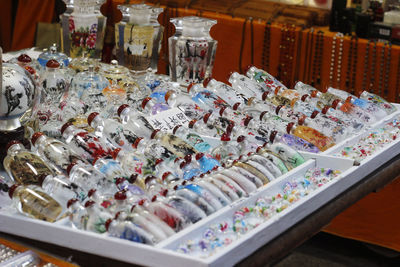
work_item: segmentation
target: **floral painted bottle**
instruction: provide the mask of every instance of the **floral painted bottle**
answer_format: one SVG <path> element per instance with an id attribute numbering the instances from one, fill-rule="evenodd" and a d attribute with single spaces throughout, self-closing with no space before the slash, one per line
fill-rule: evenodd
<path id="1" fill-rule="evenodd" d="M 227 102 L 213 92 L 205 89 L 201 84 L 190 84 L 187 89 L 188 94 L 192 97 L 192 101 L 193 99 L 202 109 L 207 110 L 210 112 L 216 110 L 217 110 L 223 107 L 228 107 L 229 105 Z"/>
<path id="2" fill-rule="evenodd" d="M 172 79 L 172 81 L 176 81 L 183 85 L 187 85 L 191 83 L 200 83 L 205 79 L 211 76 L 217 47 L 217 41 L 212 39 L 209 33 L 211 27 L 217 23 L 217 21 L 199 17 L 189 16 L 182 18 L 182 34 L 177 38 L 176 45 L 170 48 L 170 54 L 176 54 L 175 65 L 170 67 L 172 68 L 176 74 L 176 80 Z"/>
<path id="3" fill-rule="evenodd" d="M 81 157 L 77 154 L 68 146 L 64 143 L 54 138 L 48 137 L 41 132 L 36 132 L 32 137 L 31 141 L 32 145 L 36 148 L 41 156 L 46 159 L 52 164 L 61 170 L 66 173 L 69 165 L 73 163 L 77 163 L 83 161 Z"/>
<path id="4" fill-rule="evenodd" d="M 383 98 L 375 94 L 365 91 L 364 91 L 360 94 L 360 98 L 363 99 L 367 100 L 377 105 L 382 109 L 386 111 L 387 114 L 391 114 L 397 111 L 397 109 L 394 105 L 387 101 Z"/>
<path id="5" fill-rule="evenodd" d="M 87 0 L 75 0 L 72 13 L 63 15 L 62 14 L 61 19 L 63 34 L 63 44 L 64 52 L 69 56 L 73 58 L 82 56 L 84 54 L 89 57 L 94 58 L 101 58 L 100 54 L 103 47 L 103 42 L 106 23 L 106 18 L 100 13 L 99 6 L 105 1 Z"/>
<path id="6" fill-rule="evenodd" d="M 88 218 L 85 225 L 85 230 L 98 233 L 102 233 L 106 232 L 106 225 L 105 225 L 108 219 L 112 219 L 112 215 L 108 212 L 99 208 L 97 203 L 91 200 L 87 200 L 89 201 L 86 201 L 85 206 L 88 216 Z"/>
<path id="7" fill-rule="evenodd" d="M 40 181 L 40 185 L 45 192 L 55 199 L 64 206 L 70 198 L 76 198 L 81 202 L 87 198 L 88 191 L 84 189 L 78 185 L 70 181 L 65 176 L 61 175 L 54 176 L 50 175 L 45 177 L 42 175 Z"/>
<path id="8" fill-rule="evenodd" d="M 7 152 L 7 155 L 3 161 L 3 165 L 6 171 L 9 176 L 15 183 L 24 184 L 39 184 L 39 178 L 43 175 L 53 175 L 55 174 L 51 167 L 47 165 L 43 159 L 37 155 L 25 149 L 21 142 L 15 140 L 10 142 L 9 142 L 6 148 Z"/>
<path id="9" fill-rule="evenodd" d="M 62 214 L 62 208 L 60 204 L 55 200 L 47 194 L 41 190 L 41 188 L 35 185 L 22 185 L 16 184 L 11 186 L 9 190 L 9 195 L 12 200 L 13 204 L 17 209 L 21 213 L 30 217 L 50 222 L 54 222 L 59 219 Z"/>
<path id="10" fill-rule="evenodd" d="M 100 156 L 101 157 L 112 156 L 112 152 L 115 147 L 111 144 L 103 141 L 94 135 L 84 130 L 78 129 L 71 124 L 73 123 L 67 123 L 62 126 L 61 131 L 63 137 L 66 143 L 71 146 L 74 151 L 78 153 L 79 156 L 88 161 L 92 163 L 96 157 Z"/>
<path id="11" fill-rule="evenodd" d="M 127 151 L 134 151 L 133 146 L 138 136 L 122 124 L 112 119 L 106 119 L 102 117 L 99 113 L 95 112 L 89 114 L 87 121 L 89 125 L 95 129 L 95 134 L 100 138 L 107 138 L 115 147 L 119 147 Z"/>
<path id="12" fill-rule="evenodd" d="M 361 108 L 373 116 L 378 120 L 382 119 L 388 115 L 388 113 L 378 105 L 369 101 L 365 99 L 359 98 L 349 93 L 342 90 L 337 89 L 333 88 L 329 87 L 331 88 L 328 88 L 327 92 L 331 93 L 337 96 L 343 101 L 352 103 L 352 104 Z"/>
<path id="13" fill-rule="evenodd" d="M 154 175 L 156 170 L 156 159 L 151 156 L 149 157 L 141 153 L 133 152 L 128 152 L 120 149 L 116 149 L 113 154 L 114 159 L 119 162 L 125 172 L 131 174 L 135 173 L 139 175 L 145 176 L 150 175 Z"/>
<path id="14" fill-rule="evenodd" d="M 276 88 L 280 88 L 287 89 L 285 86 L 269 73 L 261 69 L 259 69 L 253 66 L 249 66 L 245 72 L 244 72 L 246 76 L 253 80 L 254 80 L 264 87 L 267 90 L 275 91 Z"/>
<path id="15" fill-rule="evenodd" d="M 334 109 L 336 109 L 348 114 L 354 118 L 355 118 L 362 121 L 361 122 L 365 124 L 370 125 L 377 122 L 377 119 L 372 115 L 374 114 L 370 114 L 361 108 L 349 102 L 343 102 L 339 100 L 341 99 L 337 99 L 335 100 L 334 100 L 331 107 Z"/>
<path id="16" fill-rule="evenodd" d="M 88 216 L 87 212 L 84 206 L 80 203 L 78 199 L 72 199 L 68 200 L 67 204 L 67 208 L 69 213 L 69 219 L 73 227 L 77 229 L 85 229 Z"/>

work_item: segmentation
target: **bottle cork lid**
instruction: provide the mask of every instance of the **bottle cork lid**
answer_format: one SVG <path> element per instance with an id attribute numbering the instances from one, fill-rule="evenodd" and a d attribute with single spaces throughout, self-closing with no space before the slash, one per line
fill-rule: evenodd
<path id="1" fill-rule="evenodd" d="M 150 176 L 147 176 L 144 182 L 146 184 L 154 180 L 156 180 L 156 177 L 152 175 L 148 175 Z"/>
<path id="2" fill-rule="evenodd" d="M 68 165 L 67 169 L 67 173 L 69 176 L 72 169 L 76 164 L 77 166 L 77 163 L 72 163 Z"/>
<path id="3" fill-rule="evenodd" d="M 195 84 L 196 83 L 190 83 L 187 88 L 187 92 L 189 93 L 191 89 Z"/>
<path id="4" fill-rule="evenodd" d="M 248 116 L 247 115 L 244 121 L 244 126 L 246 126 L 247 127 L 250 122 L 253 118 L 254 117 Z"/>
<path id="5" fill-rule="evenodd" d="M 117 177 L 119 178 L 116 178 L 115 183 L 117 186 L 125 181 L 125 178 L 121 177 Z"/>
<path id="6" fill-rule="evenodd" d="M 117 192 L 114 195 L 114 199 L 119 200 L 125 200 L 127 199 L 127 195 L 125 191 L 123 190 L 121 190 Z"/>
<path id="7" fill-rule="evenodd" d="M 109 227 L 111 223 L 113 220 L 112 219 L 108 219 L 105 223 L 105 227 L 107 232 L 109 229 Z"/>
<path id="8" fill-rule="evenodd" d="M 234 122 L 230 121 L 226 129 L 226 132 L 230 135 L 232 132 L 235 126 Z"/>
<path id="9" fill-rule="evenodd" d="M 111 154 L 112 158 L 115 160 L 117 157 L 119 153 L 122 149 L 121 148 L 117 148 L 113 150 Z"/>
<path id="10" fill-rule="evenodd" d="M 185 155 L 184 159 L 187 164 L 189 164 L 192 160 L 192 155 L 188 154 L 189 155 Z"/>
<path id="11" fill-rule="evenodd" d="M 38 178 L 38 184 L 41 188 L 43 184 L 43 183 L 47 176 L 50 176 L 47 174 L 41 174 Z"/>
<path id="12" fill-rule="evenodd" d="M 32 75 L 36 74 L 36 71 L 30 66 L 26 66 L 24 67 L 25 69 L 26 70 Z"/>
<path id="13" fill-rule="evenodd" d="M 137 173 L 133 173 L 129 178 L 129 180 L 128 178 L 129 183 L 134 184 L 138 178 L 138 174 Z"/>
<path id="14" fill-rule="evenodd" d="M 98 190 L 93 188 L 89 190 L 88 193 L 88 197 L 90 197 Z"/>
<path id="15" fill-rule="evenodd" d="M 220 108 L 219 113 L 220 116 L 224 116 L 223 115 L 226 109 L 226 107 L 224 106 Z"/>
<path id="16" fill-rule="evenodd" d="M 176 134 L 177 130 L 183 125 L 178 125 L 176 126 L 175 126 L 173 130 L 173 134 Z"/>
<path id="17" fill-rule="evenodd" d="M 253 67 L 255 66 L 251 64 L 247 66 L 246 67 L 244 70 L 244 74 L 248 74 L 246 73 Z"/>
<path id="18" fill-rule="evenodd" d="M 316 110 L 314 110 L 311 115 L 310 117 L 313 119 L 320 113 Z"/>
<path id="19" fill-rule="evenodd" d="M 17 140 L 11 140 L 11 141 L 7 143 L 6 147 L 6 151 L 12 146 L 17 144 L 21 144 L 22 146 L 22 142 L 21 142 Z"/>
<path id="20" fill-rule="evenodd" d="M 265 101 L 268 96 L 270 92 L 271 91 L 265 91 L 262 95 L 262 100 Z"/>
<path id="21" fill-rule="evenodd" d="M 352 96 L 348 96 L 345 101 L 346 102 L 350 102 L 350 104 L 353 98 Z"/>
<path id="22" fill-rule="evenodd" d="M 161 130 L 157 129 L 153 131 L 150 137 L 150 139 L 154 139 L 156 136 L 158 132 L 161 132 L 159 131 Z"/>
<path id="23" fill-rule="evenodd" d="M 138 205 L 142 206 L 147 200 L 145 199 L 141 199 L 138 203 Z"/>
<path id="24" fill-rule="evenodd" d="M 234 110 L 237 110 L 241 104 L 242 103 L 238 102 L 236 103 L 232 106 L 233 111 Z"/>
<path id="25" fill-rule="evenodd" d="M 36 142 L 42 135 L 43 137 L 44 133 L 40 132 L 37 132 L 33 134 L 31 140 L 31 142 L 34 146 Z"/>
<path id="26" fill-rule="evenodd" d="M 166 178 L 170 175 L 171 175 L 173 174 L 169 171 L 165 172 L 162 174 L 162 179 L 163 181 L 167 179 Z"/>
<path id="27" fill-rule="evenodd" d="M 162 158 L 158 158 L 157 160 L 156 158 L 155 164 L 156 166 L 160 164 L 164 161 Z"/>
<path id="28" fill-rule="evenodd" d="M 192 120 L 188 123 L 188 127 L 192 129 L 197 121 L 198 120 L 194 119 Z"/>
<path id="29" fill-rule="evenodd" d="M 195 158 L 197 161 L 201 159 L 204 155 L 204 153 L 200 152 L 196 154 Z"/>
<path id="30" fill-rule="evenodd" d="M 203 85 L 205 88 L 206 88 L 209 83 L 213 78 L 209 77 L 205 79 L 204 78 Z"/>
<path id="31" fill-rule="evenodd" d="M 313 90 L 311 93 L 311 97 L 315 98 L 315 96 L 316 98 L 318 93 L 320 93 L 316 90 Z"/>
<path id="32" fill-rule="evenodd" d="M 336 108 L 341 101 L 339 100 L 341 99 L 335 99 L 332 103 L 332 108 L 335 109 L 336 109 Z"/>
<path id="33" fill-rule="evenodd" d="M 321 111 L 322 114 L 326 114 L 331 107 L 328 105 L 324 106 L 324 107 Z"/>
<path id="34" fill-rule="evenodd" d="M 306 117 L 304 114 L 302 117 L 301 115 L 298 119 L 298 125 L 304 125 L 306 118 Z"/>
<path id="35" fill-rule="evenodd" d="M 154 195 L 151 200 L 153 202 L 155 202 L 157 200 L 157 196 L 155 195 Z"/>
<path id="36" fill-rule="evenodd" d="M 68 122 L 64 124 L 61 128 L 61 134 L 63 134 L 67 128 L 70 128 L 68 127 L 73 126 L 73 123 L 72 122 Z"/>
<path id="37" fill-rule="evenodd" d="M 94 112 L 90 113 L 87 119 L 88 125 L 91 126 L 91 124 L 95 117 L 96 117 L 100 114 L 97 112 Z"/>
<path id="38" fill-rule="evenodd" d="M 117 111 L 118 116 L 120 116 L 123 110 L 130 107 L 129 106 L 128 104 L 124 104 L 120 106 Z"/>
<path id="39" fill-rule="evenodd" d="M 182 169 L 188 164 L 184 161 L 180 163 L 179 168 Z"/>
<path id="40" fill-rule="evenodd" d="M 46 67 L 51 68 L 59 68 L 60 66 L 59 62 L 57 60 L 51 59 L 48 61 L 47 60 Z"/>
<path id="41" fill-rule="evenodd" d="M 73 199 L 69 199 L 67 203 L 67 208 L 68 208 L 74 204 L 75 203 L 79 201 L 75 198 L 71 198 Z"/>
<path id="42" fill-rule="evenodd" d="M 26 54 L 22 54 L 16 59 L 20 62 L 25 63 L 30 63 L 32 60 L 30 56 Z"/>
<path id="43" fill-rule="evenodd" d="M 289 122 L 286 128 L 288 134 L 290 134 L 290 133 L 292 129 L 295 125 L 295 123 L 294 122 L 290 122 L 290 124 Z"/>
<path id="44" fill-rule="evenodd" d="M 275 110 L 275 114 L 278 115 L 279 115 L 280 110 L 283 108 L 283 105 L 278 105 Z"/>
<path id="45" fill-rule="evenodd" d="M 221 141 L 230 141 L 231 139 L 228 133 L 226 132 L 222 134 L 221 137 Z"/>
<path id="46" fill-rule="evenodd" d="M 147 97 L 143 99 L 141 105 L 142 109 L 146 109 L 145 108 L 147 104 L 152 98 L 151 97 Z"/>
<path id="47" fill-rule="evenodd" d="M 206 123 L 208 122 L 209 118 L 210 117 L 212 113 L 208 113 L 204 115 L 203 118 L 203 122 Z"/>
<path id="48" fill-rule="evenodd" d="M 272 144 L 273 142 L 274 141 L 276 136 L 278 132 L 275 130 L 271 132 L 269 139 Z"/>
<path id="49" fill-rule="evenodd" d="M 84 208 L 87 208 L 93 206 L 95 203 L 95 201 L 89 200 L 87 201 L 86 202 L 84 206 L 86 207 Z"/>
<path id="50" fill-rule="evenodd" d="M 160 194 L 165 197 L 168 193 L 168 189 L 165 189 L 161 190 Z"/>
<path id="51" fill-rule="evenodd" d="M 296 98 L 295 98 L 291 100 L 290 103 L 291 107 L 295 107 L 294 106 L 298 99 Z"/>
<path id="52" fill-rule="evenodd" d="M 94 166 L 98 160 L 102 158 L 102 156 L 96 156 L 93 160 L 92 165 Z"/>
<path id="53" fill-rule="evenodd" d="M 301 101 L 304 102 L 306 101 L 307 97 L 309 97 L 309 95 L 307 94 L 305 94 L 301 96 Z"/>
<path id="54" fill-rule="evenodd" d="M 10 198 L 12 198 L 14 193 L 16 189 L 16 188 L 20 186 L 20 184 L 15 184 L 13 185 L 9 188 L 9 189 L 8 193 Z"/>
<path id="55" fill-rule="evenodd" d="M 260 113 L 260 115 L 259 120 L 262 121 L 262 120 L 264 116 L 264 115 L 268 113 L 267 111 L 264 111 Z"/>
<path id="56" fill-rule="evenodd" d="M 134 149 L 137 149 L 139 144 L 143 139 L 142 137 L 137 137 L 139 138 L 136 138 L 132 146 Z"/>
<path id="57" fill-rule="evenodd" d="M 175 93 L 173 90 L 168 90 L 165 95 L 164 98 L 166 102 L 167 104 L 168 102 L 168 101 L 171 96 L 171 95 Z"/>
<path id="58" fill-rule="evenodd" d="M 241 135 L 237 137 L 237 142 L 240 143 L 244 141 L 245 140 L 245 136 Z"/>

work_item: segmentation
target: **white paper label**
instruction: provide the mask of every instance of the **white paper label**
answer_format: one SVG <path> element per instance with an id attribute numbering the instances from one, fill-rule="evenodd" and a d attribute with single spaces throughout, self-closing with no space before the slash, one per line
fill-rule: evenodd
<path id="1" fill-rule="evenodd" d="M 176 108 L 172 108 L 161 112 L 155 115 L 149 116 L 147 118 L 148 122 L 152 125 L 154 129 L 160 129 L 161 131 L 165 131 L 169 133 L 172 133 L 173 129 L 178 125 L 186 125 L 190 121 L 186 115 L 180 109 Z"/>

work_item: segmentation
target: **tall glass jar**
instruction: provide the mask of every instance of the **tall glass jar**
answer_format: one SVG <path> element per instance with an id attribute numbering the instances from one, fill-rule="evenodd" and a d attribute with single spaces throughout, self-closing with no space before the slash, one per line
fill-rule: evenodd
<path id="1" fill-rule="evenodd" d="M 82 56 L 84 54 L 89 57 L 94 58 L 99 58 L 103 45 L 104 35 L 106 23 L 106 18 L 100 12 L 99 8 L 104 1 L 105 0 L 74 0 L 74 3 L 70 0 L 63 0 L 67 5 L 67 10 L 61 17 L 63 44 L 63 51 L 69 56 L 73 58 Z"/>
<path id="2" fill-rule="evenodd" d="M 217 45 L 217 41 L 212 39 L 209 33 L 211 27 L 217 23 L 218 21 L 192 16 L 182 18 L 182 35 L 178 37 L 175 46 L 169 46 L 169 53 L 175 56 L 175 61 L 170 62 L 171 64 L 171 73 L 176 73 L 176 78 L 171 77 L 172 80 L 178 82 L 183 85 L 187 85 L 191 83 L 201 83 L 206 78 L 211 77 Z M 170 38 L 177 38 L 174 36 Z"/>
<path id="3" fill-rule="evenodd" d="M 148 71 L 157 71 L 157 67 L 159 54 L 163 32 L 163 28 L 157 21 L 158 16 L 163 10 L 162 8 L 158 8 L 142 4 L 136 4 L 128 6 L 119 5 L 117 9 L 121 10 L 123 16 L 122 21 L 116 24 L 116 35 L 117 57 L 120 64 L 125 66 L 132 70 L 134 74 L 140 75 L 145 73 Z"/>

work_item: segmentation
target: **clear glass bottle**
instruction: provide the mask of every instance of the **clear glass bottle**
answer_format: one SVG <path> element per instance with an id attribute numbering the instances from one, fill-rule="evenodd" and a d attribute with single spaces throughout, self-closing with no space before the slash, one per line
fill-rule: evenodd
<path id="1" fill-rule="evenodd" d="M 208 112 L 208 109 L 206 109 L 202 107 L 192 99 L 189 95 L 180 93 L 176 93 L 178 92 L 174 90 L 170 90 L 168 91 L 167 91 L 164 97 L 165 101 L 171 109 L 172 108 L 177 108 L 183 111 L 183 112 L 187 118 L 188 119 L 194 119 L 198 120 Z M 183 124 L 185 123 L 183 119 L 180 119 L 180 123 Z"/>
<path id="2" fill-rule="evenodd" d="M 328 136 L 325 135 L 318 131 L 313 128 L 301 125 L 295 126 L 294 123 L 289 123 L 287 126 L 287 132 L 294 135 L 299 137 L 315 145 L 319 150 L 323 152 L 324 151 L 335 145 L 335 143 L 332 137 Z"/>
<path id="3" fill-rule="evenodd" d="M 205 79 L 211 76 L 217 47 L 217 41 L 212 39 L 209 33 L 211 27 L 217 23 L 217 21 L 193 16 L 182 17 L 182 35 L 178 37 L 175 46 L 169 48 L 170 50 L 170 54 L 176 54 L 175 65 L 170 67 L 175 70 L 170 73 L 176 73 L 176 80 L 174 80 L 172 76 L 172 81 L 176 81 L 183 85 L 187 85 L 193 82 L 200 83 Z"/>
<path id="4" fill-rule="evenodd" d="M 69 97 L 73 97 L 75 96 L 78 98 L 82 98 L 84 91 L 90 89 L 88 88 L 93 88 L 97 89 L 100 94 L 105 88 L 110 86 L 110 84 L 108 80 L 104 77 L 95 72 L 95 68 L 94 65 L 89 65 L 87 70 L 81 72 L 77 74 L 76 75 L 73 80 L 70 87 L 69 92 Z"/>
<path id="5" fill-rule="evenodd" d="M 231 84 L 233 89 L 240 93 L 241 93 L 248 97 L 255 97 L 258 99 L 263 99 L 263 94 L 264 96 L 267 92 L 269 93 L 273 93 L 273 91 L 268 89 L 269 88 L 266 89 L 259 84 L 255 81 L 247 77 L 236 72 L 233 72 L 230 76 L 228 80 Z"/>
<path id="6" fill-rule="evenodd" d="M 122 105 L 118 108 L 118 116 L 120 117 L 122 122 L 127 128 L 140 137 L 149 138 L 154 130 L 154 129 L 151 125 L 147 120 L 144 113 L 138 111 L 134 109 L 132 109 L 126 104 Z"/>
<path id="7" fill-rule="evenodd" d="M 127 93 L 125 89 L 121 86 L 120 86 L 116 80 L 112 80 L 109 86 L 108 86 L 102 90 L 102 94 L 106 97 L 108 104 L 108 106 L 119 106 L 123 103 L 125 103 L 127 97 Z"/>
<path id="8" fill-rule="evenodd" d="M 117 178 L 120 177 L 129 177 L 129 176 L 119 163 L 119 162 L 114 160 L 111 158 L 96 157 L 92 163 L 95 169 L 99 170 L 102 173 L 110 180 L 113 181 Z"/>
<path id="9" fill-rule="evenodd" d="M 331 108 L 336 109 L 348 114 L 354 118 L 360 120 L 364 123 L 368 125 L 370 125 L 377 122 L 377 120 L 373 115 L 366 112 L 366 111 L 359 107 L 349 102 L 343 102 L 338 99 L 334 100 L 336 101 L 333 101 Z"/>
<path id="10" fill-rule="evenodd" d="M 45 68 L 48 61 L 52 59 L 56 60 L 62 67 L 66 67 L 69 65 L 69 61 L 68 56 L 60 52 L 57 52 L 57 46 L 58 45 L 54 44 L 46 51 L 45 51 L 38 56 L 38 61 L 40 65 L 41 65 L 43 69 Z"/>
<path id="11" fill-rule="evenodd" d="M 276 88 L 280 88 L 287 89 L 286 86 L 285 86 L 269 73 L 261 69 L 259 69 L 253 66 L 249 66 L 245 71 L 245 75 L 251 79 L 256 81 L 266 89 L 269 90 L 275 91 Z"/>
<path id="12" fill-rule="evenodd" d="M 69 56 L 73 58 L 82 56 L 84 54 L 89 57 L 94 58 L 101 58 L 101 52 L 103 47 L 103 43 L 106 24 L 106 18 L 100 12 L 99 7 L 105 0 L 74 0 L 74 5 L 71 13 L 67 12 L 66 14 L 61 15 L 61 19 L 63 39 L 63 44 L 64 52 Z"/>
<path id="13" fill-rule="evenodd" d="M 9 190 L 9 195 L 12 200 L 13 204 L 17 209 L 21 213 L 30 217 L 50 222 L 54 222 L 59 219 L 62 214 L 62 208 L 60 204 L 55 200 L 47 194 L 42 191 L 39 186 L 33 185 L 22 185 L 16 184 L 11 186 Z"/>
<path id="14" fill-rule="evenodd" d="M 112 152 L 115 148 L 112 144 L 99 139 L 99 138 L 92 134 L 84 130 L 75 127 L 69 122 L 62 126 L 61 133 L 65 141 L 79 156 L 88 161 L 92 163 L 95 158 L 99 156 L 102 157 L 112 156 Z"/>
<path id="15" fill-rule="evenodd" d="M 62 175 L 53 176 L 51 175 L 45 176 L 47 177 L 41 176 L 40 185 L 45 192 L 58 201 L 61 205 L 65 206 L 69 199 L 75 198 L 82 202 L 82 201 L 86 199 L 88 195 L 88 191 L 84 189 L 78 185 L 72 182 L 66 177 Z"/>
<path id="16" fill-rule="evenodd" d="M 135 4 L 128 6 L 123 6 L 119 5 L 118 8 L 122 13 L 123 17 L 121 22 L 116 25 L 116 31 L 117 56 L 119 63 L 127 67 L 136 74 L 142 74 L 149 70 L 156 72 L 161 45 L 161 41 L 163 33 L 163 28 L 157 21 L 158 16 L 164 9 L 142 4 Z"/>
<path id="17" fill-rule="evenodd" d="M 182 34 L 183 23 L 182 22 L 183 17 L 178 17 L 174 18 L 170 18 L 170 22 L 174 25 L 175 29 L 175 34 L 168 38 L 168 46 L 169 48 L 176 47 L 176 46 L 178 39 Z M 169 49 L 169 70 L 170 76 L 172 81 L 177 81 L 176 67 L 175 67 L 177 63 L 176 61 L 177 57 L 176 52 L 178 51 L 175 49 Z"/>
<path id="18" fill-rule="evenodd" d="M 46 63 L 46 70 L 41 78 L 41 84 L 43 89 L 42 94 L 43 103 L 44 102 L 51 104 L 56 104 L 56 105 L 60 102 L 61 98 L 66 92 L 66 91 L 69 86 L 69 81 L 65 77 L 64 73 L 60 69 L 60 64 L 56 60 L 52 59 Z"/>
<path id="19" fill-rule="evenodd" d="M 149 139 L 138 138 L 135 143 L 134 149 L 135 148 L 136 149 L 136 153 L 141 154 L 142 154 L 146 157 L 154 160 L 158 159 L 162 159 L 167 162 L 173 162 L 177 157 L 173 151 L 172 151 L 168 148 L 162 145 L 158 140 L 153 139 L 147 140 Z"/>
<path id="20" fill-rule="evenodd" d="M 85 229 L 87 220 L 88 220 L 88 216 L 87 212 L 85 208 L 78 200 L 79 199 L 69 199 L 67 203 L 67 207 L 69 214 L 69 219 L 73 227 L 77 229 Z"/>
<path id="21" fill-rule="evenodd" d="M 160 142 L 161 146 L 162 145 L 171 151 L 177 156 L 182 158 L 186 156 L 187 155 L 194 155 L 198 153 L 198 151 L 193 147 L 177 136 L 173 134 L 171 134 L 157 130 L 156 130 L 151 134 L 151 139 L 154 139 Z"/>
<path id="22" fill-rule="evenodd" d="M 23 146 L 21 142 L 15 140 L 10 142 L 9 142 L 6 148 L 7 152 L 7 155 L 3 161 L 3 165 L 7 173 L 12 180 L 17 183 L 22 184 L 38 184 L 40 176 L 45 175 L 55 175 L 54 171 L 46 163 L 42 158 L 35 154 L 29 151 Z"/>
<path id="23" fill-rule="evenodd" d="M 156 170 L 156 161 L 153 157 L 149 157 L 143 154 L 134 152 L 127 152 L 117 148 L 114 152 L 113 157 L 116 161 L 118 161 L 126 173 L 133 174 L 135 173 L 139 175 L 145 176 L 150 175 L 154 175 Z"/>
<path id="24" fill-rule="evenodd" d="M 290 147 L 298 151 L 304 151 L 314 153 L 319 153 L 320 151 L 318 147 L 317 147 L 313 144 L 297 136 L 295 136 L 291 134 L 284 133 L 282 132 L 272 131 L 269 137 L 269 140 L 271 143 L 278 142 L 285 144 Z"/>
<path id="25" fill-rule="evenodd" d="M 102 233 L 106 232 L 106 225 L 105 225 L 108 219 L 112 219 L 112 215 L 108 212 L 100 209 L 97 203 L 91 200 L 87 200 L 85 204 L 85 207 L 87 211 L 88 217 L 87 221 L 85 223 L 85 230 L 98 233 Z"/>
<path id="26" fill-rule="evenodd" d="M 363 99 L 370 101 L 375 104 L 379 106 L 381 109 L 385 110 L 387 114 L 395 113 L 393 112 L 397 111 L 397 109 L 394 105 L 387 101 L 383 98 L 375 94 L 365 91 L 364 91 L 360 94 L 360 98 Z"/>
<path id="27" fill-rule="evenodd" d="M 194 131 L 190 129 L 180 125 L 179 125 L 174 128 L 173 133 L 175 135 L 179 137 L 187 143 L 195 148 L 197 151 L 202 152 L 209 152 L 212 148 L 210 144 L 197 133 Z"/>
<path id="28" fill-rule="evenodd" d="M 223 107 L 227 107 L 230 105 L 226 102 L 220 97 L 211 91 L 207 90 L 200 84 L 192 84 L 188 86 L 187 90 L 193 101 L 195 101 L 202 109 L 207 110 L 210 112 L 217 110 L 218 110 Z"/>
<path id="29" fill-rule="evenodd" d="M 31 143 L 38 151 L 41 156 L 45 158 L 55 166 L 66 173 L 67 169 L 70 164 L 85 161 L 74 152 L 71 148 L 64 143 L 54 138 L 48 137 L 41 132 L 37 132 L 32 135 Z"/>
<path id="30" fill-rule="evenodd" d="M 94 112 L 89 115 L 87 120 L 89 125 L 95 129 L 95 134 L 100 138 L 107 138 L 115 147 L 119 147 L 127 151 L 134 151 L 133 146 L 138 136 L 122 124 L 115 120 L 111 119 L 106 119 L 102 117 L 98 112 Z"/>

